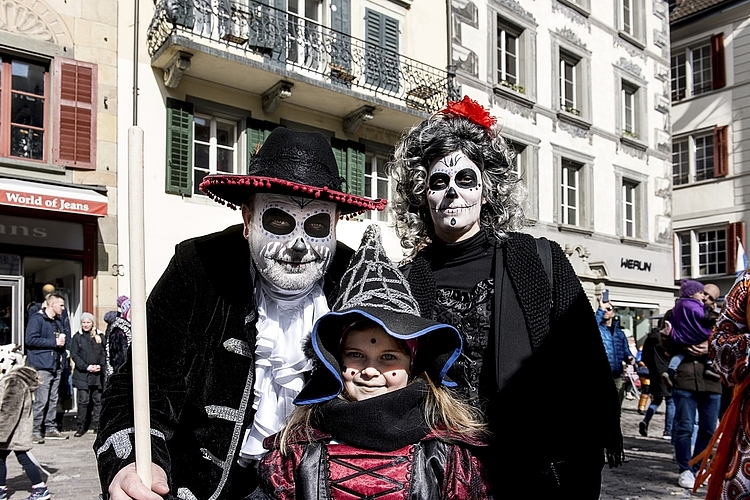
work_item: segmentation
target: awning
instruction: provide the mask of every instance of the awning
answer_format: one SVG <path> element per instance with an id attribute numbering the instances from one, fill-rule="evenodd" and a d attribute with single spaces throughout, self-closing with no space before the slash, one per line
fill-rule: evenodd
<path id="1" fill-rule="evenodd" d="M 90 189 L 67 187 L 13 179 L 0 178 L 0 205 L 4 205 L 67 213 L 71 213 L 103 216 L 107 215 L 108 197 Z"/>

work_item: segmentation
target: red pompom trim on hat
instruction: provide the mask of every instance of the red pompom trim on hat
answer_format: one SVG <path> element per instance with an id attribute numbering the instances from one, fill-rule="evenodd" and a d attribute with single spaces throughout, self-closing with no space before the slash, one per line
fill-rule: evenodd
<path id="1" fill-rule="evenodd" d="M 492 127 L 497 121 L 495 117 L 491 115 L 487 109 L 482 106 L 476 101 L 465 95 L 461 102 L 454 101 L 449 101 L 447 106 L 439 112 L 445 115 L 450 115 L 458 117 L 463 117 L 480 126 L 490 131 Z"/>

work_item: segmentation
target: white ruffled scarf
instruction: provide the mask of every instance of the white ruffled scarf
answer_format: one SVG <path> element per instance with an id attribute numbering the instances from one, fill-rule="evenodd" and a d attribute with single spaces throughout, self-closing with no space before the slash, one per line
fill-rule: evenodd
<path id="1" fill-rule="evenodd" d="M 312 370 L 312 361 L 306 358 L 303 351 L 303 340 L 311 334 L 313 326 L 317 319 L 329 311 L 321 280 L 302 291 L 290 293 L 259 277 L 256 286 L 256 296 L 258 313 L 255 358 L 254 408 L 256 412 L 253 423 L 245 432 L 243 445 L 240 451 L 240 464 L 247 465 L 250 461 L 260 459 L 267 451 L 263 447 L 263 440 L 279 431 L 294 408 L 293 401 L 303 387 L 304 372 Z"/>

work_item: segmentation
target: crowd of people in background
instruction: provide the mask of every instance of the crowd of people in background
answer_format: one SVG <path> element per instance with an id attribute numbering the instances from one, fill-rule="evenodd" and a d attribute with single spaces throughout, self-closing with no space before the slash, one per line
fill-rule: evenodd
<path id="1" fill-rule="evenodd" d="M 696 460 L 709 446 L 719 421 L 722 405 L 722 395 L 724 391 L 719 372 L 714 367 L 716 360 L 709 353 L 709 342 L 719 316 L 717 305 L 721 290 L 715 285 L 687 279 L 681 281 L 679 297 L 673 308 L 664 313 L 657 326 L 648 335 L 639 349 L 639 356 L 633 356 L 626 337 L 615 320 L 606 323 L 610 316 L 615 316 L 615 308 L 607 301 L 603 300 L 597 313 L 603 342 L 607 348 L 614 377 L 622 379 L 618 384 L 629 385 L 621 374 L 629 366 L 637 363 L 645 369 L 639 373 L 648 378 L 648 385 L 640 385 L 646 396 L 639 402 L 638 412 L 643 414 L 643 420 L 638 423 L 638 431 L 641 436 L 648 437 L 650 423 L 661 404 L 665 403 L 663 432 L 661 437 L 670 441 L 674 447 L 674 459 L 679 470 L 678 485 L 687 489 L 697 488 L 696 477 L 701 465 Z"/>
<path id="2" fill-rule="evenodd" d="M 11 343 L 0 346 L 0 500 L 10 496 L 6 483 L 6 459 L 13 451 L 31 483 L 31 493 L 27 500 L 48 500 L 50 493 L 38 467 L 29 454 L 33 444 L 43 444 L 49 440 L 61 440 L 70 438 L 63 427 L 65 412 L 72 407 L 73 387 L 77 396 L 77 413 L 75 437 L 81 437 L 89 430 L 98 431 L 102 392 L 106 384 L 106 376 L 123 363 L 130 342 L 129 313 L 129 299 L 123 296 L 118 299 L 118 310 L 109 312 L 105 317 L 108 326 L 106 332 L 98 330 L 96 317 L 88 311 L 80 315 L 80 330 L 71 335 L 70 316 L 66 307 L 66 299 L 53 284 L 45 284 L 41 289 L 44 300 L 28 303 L 24 342 L 25 356 L 20 345 Z M 109 352 L 115 357 L 110 359 Z"/>

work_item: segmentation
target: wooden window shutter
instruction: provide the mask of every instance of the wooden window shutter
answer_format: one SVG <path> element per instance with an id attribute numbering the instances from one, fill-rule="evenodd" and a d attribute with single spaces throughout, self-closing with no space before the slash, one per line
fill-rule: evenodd
<path id="1" fill-rule="evenodd" d="M 348 171 L 347 150 L 347 141 L 339 139 L 335 138 L 331 138 L 331 146 L 337 163 L 339 175 L 342 180 L 341 190 L 344 192 L 350 192 L 350 188 L 348 182 L 347 169 Z"/>
<path id="2" fill-rule="evenodd" d="M 281 125 L 273 122 L 254 119 L 248 117 L 246 120 L 246 150 L 247 152 L 246 173 L 249 166 L 250 161 L 256 152 L 262 145 L 273 130 Z"/>
<path id="3" fill-rule="evenodd" d="M 363 145 L 357 142 L 349 141 L 347 145 L 347 178 L 348 192 L 355 195 L 364 196 L 365 192 L 365 150 Z"/>
<path id="4" fill-rule="evenodd" d="M 96 137 L 97 65 L 63 58 L 56 58 L 54 68 L 55 90 L 55 103 L 56 109 L 54 131 L 53 163 L 68 167 L 84 169 L 96 169 Z"/>
<path id="5" fill-rule="evenodd" d="M 167 98 L 167 134 L 166 157 L 166 192 L 172 194 L 179 194 L 185 196 L 192 196 L 193 118 L 194 120 L 193 104 L 175 99 Z"/>
<path id="6" fill-rule="evenodd" d="M 365 146 L 357 142 L 331 138 L 331 145 L 338 165 L 339 173 L 343 180 L 342 190 L 347 193 L 364 196 L 365 187 L 364 183 L 365 165 Z"/>
<path id="7" fill-rule="evenodd" d="M 714 129 L 714 178 L 728 176 L 728 126 L 719 126 Z"/>
<path id="8" fill-rule="evenodd" d="M 727 274 L 734 274 L 737 261 L 738 239 L 742 244 L 743 248 L 747 251 L 745 236 L 745 223 L 741 221 L 739 222 L 729 223 L 727 226 Z"/>
<path id="9" fill-rule="evenodd" d="M 720 33 L 712 36 L 710 42 L 711 48 L 712 82 L 712 89 L 718 89 L 723 88 L 726 84 L 725 58 L 724 43 L 724 33 Z"/>

